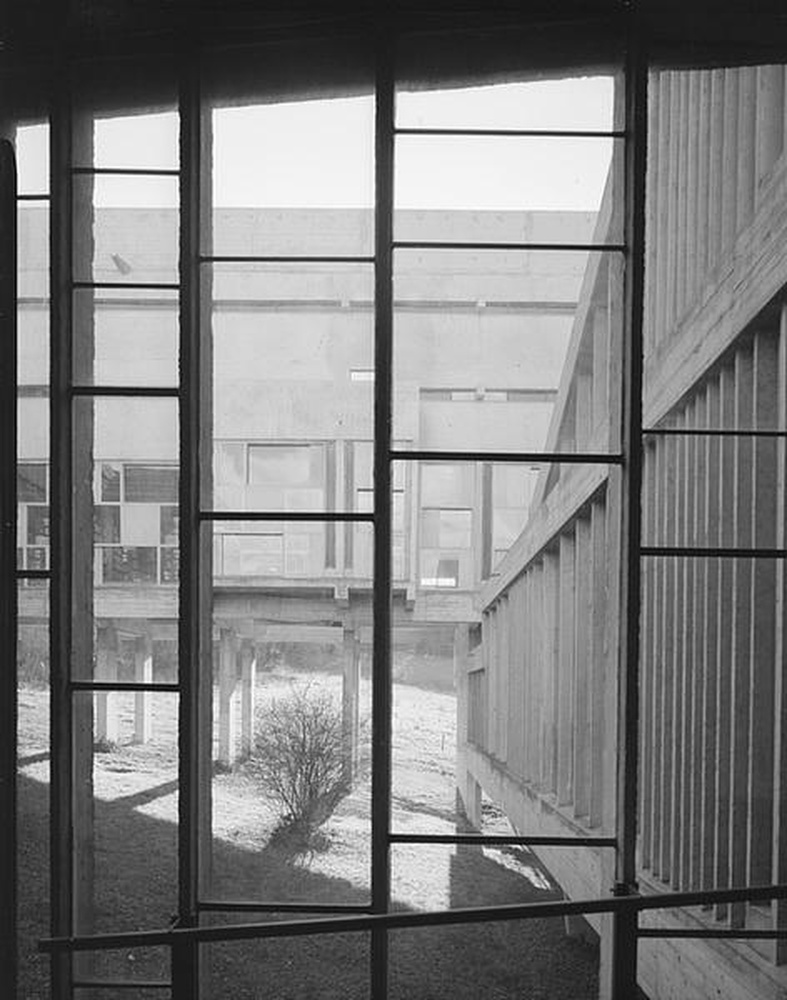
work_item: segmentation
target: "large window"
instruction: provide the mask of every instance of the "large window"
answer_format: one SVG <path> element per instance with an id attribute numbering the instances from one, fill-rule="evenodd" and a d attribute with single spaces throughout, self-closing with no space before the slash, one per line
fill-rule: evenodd
<path id="1" fill-rule="evenodd" d="M 785 882 L 782 778 L 785 366 L 787 256 L 782 251 L 786 80 L 783 65 L 691 67 L 647 66 L 608 25 L 574 39 L 541 29 L 393 33 L 385 44 L 358 29 L 224 38 L 176 61 L 150 52 L 70 60 L 52 106 L 50 135 L 19 120 L 19 440 L 17 474 L 19 801 L 32 843 L 21 884 L 25 939 L 51 937 L 52 970 L 27 962 L 17 995 L 79 1000 L 160 995 L 186 1000 L 263 995 L 390 998 L 563 996 L 627 1000 L 637 988 L 675 990 L 675 968 L 702 1000 L 721 983 L 768 985 L 751 1000 L 771 1000 L 783 988 L 785 911 L 769 884 Z M 748 937 L 722 951 L 685 938 L 711 936 Z M 57 290 L 49 343 L 46 311 L 50 287 Z M 51 900 L 50 930 L 34 911 Z M 52 157 L 53 189 L 37 174 Z M 54 805 L 46 844 L 43 801 Z"/>

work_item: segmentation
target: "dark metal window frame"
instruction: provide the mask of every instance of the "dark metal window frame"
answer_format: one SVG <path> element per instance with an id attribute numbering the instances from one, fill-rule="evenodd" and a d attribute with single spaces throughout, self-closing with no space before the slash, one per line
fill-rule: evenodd
<path id="1" fill-rule="evenodd" d="M 635 851 L 637 783 L 638 615 L 640 559 L 644 555 L 683 555 L 691 552 L 640 547 L 639 502 L 642 447 L 641 402 L 641 347 L 644 226 L 647 59 L 644 52 L 632 45 L 626 70 L 626 130 L 615 134 L 626 138 L 626 244 L 598 247 L 627 253 L 624 407 L 620 454 L 405 452 L 392 448 L 392 261 L 394 248 L 419 245 L 393 241 L 394 62 L 390 41 L 381 35 L 377 52 L 376 202 L 375 305 L 375 510 L 373 515 L 319 514 L 319 520 L 374 522 L 375 627 L 378 638 L 373 699 L 373 847 L 371 907 L 357 916 L 336 915 L 355 908 L 336 907 L 328 919 L 201 928 L 198 913 L 214 910 L 265 910 L 269 905 L 218 902 L 199 898 L 199 860 L 204 817 L 199 799 L 199 733 L 206 723 L 205 692 L 195 672 L 183 666 L 197 663 L 204 636 L 200 616 L 205 600 L 197 568 L 205 555 L 201 528 L 212 520 L 283 518 L 281 514 L 201 511 L 202 480 L 208 458 L 201 435 L 205 345 L 200 325 L 204 307 L 201 265 L 210 259 L 200 253 L 199 224 L 206 197 L 200 163 L 205 147 L 197 59 L 186 55 L 180 68 L 180 283 L 137 286 L 180 290 L 180 385 L 178 389 L 73 386 L 72 289 L 77 288 L 131 288 L 129 284 L 72 282 L 72 177 L 78 173 L 138 173 L 130 170 L 103 171 L 71 167 L 71 117 L 65 67 L 59 66 L 59 84 L 52 110 L 51 266 L 52 270 L 52 423 L 51 432 L 52 572 L 15 572 L 15 517 L 2 517 L 4 579 L 23 579 L 51 579 L 52 698 L 52 936 L 41 948 L 52 954 L 53 1000 L 70 998 L 73 986 L 72 955 L 76 952 L 162 944 L 173 949 L 173 996 L 180 1000 L 198 995 L 198 943 L 366 930 L 372 933 L 371 979 L 375 1000 L 385 998 L 388 929 L 590 913 L 614 914 L 614 997 L 631 997 L 636 979 L 636 937 L 669 936 L 759 938 L 786 936 L 784 931 L 637 930 L 639 911 L 738 900 L 787 899 L 787 885 L 643 896 L 636 892 Z M 467 837 L 404 836 L 391 833 L 389 816 L 391 691 L 391 465 L 393 461 L 588 462 L 619 466 L 624 480 L 621 610 L 625 638 L 620 667 L 618 794 L 618 829 L 613 837 Z M 135 933 L 76 937 L 72 933 L 73 860 L 71 855 L 73 738 L 72 692 L 101 689 L 101 683 L 70 679 L 72 555 L 72 400 L 80 396 L 177 396 L 180 403 L 180 673 L 177 685 L 157 685 L 154 690 L 174 690 L 180 694 L 179 921 L 175 928 Z M 390 880 L 389 846 L 400 842 L 548 844 L 616 848 L 617 881 L 611 898 L 412 914 L 388 912 Z M 15 342 L 13 319 L 2 313 L 2 350 Z M 14 606 L 3 618 L 3 635 L 16 637 Z M 759 550 L 717 551 L 715 555 L 764 555 Z M 13 834 L 6 834 L 4 857 L 13 857 Z M 15 735 L 15 716 L 4 717 L 6 734 Z M 15 761 L 2 760 L 3 774 L 14 774 Z M 2 257 L 0 268 L 3 292 L 9 289 Z M 14 796 L 13 784 L 2 783 L 0 792 Z M 0 940 L 13 942 L 13 927 Z M 6 423 L 15 417 L 15 406 L 10 406 Z"/>

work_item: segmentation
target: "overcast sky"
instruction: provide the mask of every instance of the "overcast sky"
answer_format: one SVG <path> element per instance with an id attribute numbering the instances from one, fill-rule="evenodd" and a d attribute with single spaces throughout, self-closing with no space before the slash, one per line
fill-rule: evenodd
<path id="1" fill-rule="evenodd" d="M 371 207 L 373 203 L 373 98 L 362 97 L 222 109 L 214 112 L 214 204 L 218 207 Z M 396 146 L 396 205 L 403 208 L 554 209 L 597 210 L 609 165 L 612 143 L 609 139 L 482 138 L 402 136 Z M 611 129 L 613 80 L 605 77 L 402 94 L 397 103 L 398 124 L 413 127 Z M 165 168 L 177 167 L 177 120 L 174 113 L 97 120 L 95 161 L 98 166 Z M 95 185 L 97 205 L 174 206 L 177 202 L 177 179 L 100 177 Z M 20 129 L 18 150 L 21 191 L 36 192 L 46 189 L 46 130 L 42 128 Z"/>

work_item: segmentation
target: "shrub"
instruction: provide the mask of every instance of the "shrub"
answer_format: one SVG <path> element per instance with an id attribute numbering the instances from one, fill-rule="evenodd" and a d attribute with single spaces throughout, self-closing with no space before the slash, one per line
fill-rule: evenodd
<path id="1" fill-rule="evenodd" d="M 345 734 L 341 706 L 328 694 L 306 685 L 294 688 L 285 696 L 272 699 L 257 714 L 254 742 L 248 763 L 249 768 L 259 781 L 264 793 L 277 809 L 281 827 L 307 837 L 329 818 L 341 799 L 349 791 L 345 775 L 345 764 L 350 734 Z"/>

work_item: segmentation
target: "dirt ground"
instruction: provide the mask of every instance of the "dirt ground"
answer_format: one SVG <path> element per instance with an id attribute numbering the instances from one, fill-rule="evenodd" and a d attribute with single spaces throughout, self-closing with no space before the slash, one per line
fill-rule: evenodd
<path id="1" fill-rule="evenodd" d="M 133 695 L 123 696 L 117 705 L 121 721 L 119 740 L 94 756 L 95 898 L 92 929 L 101 932 L 166 926 L 177 909 L 177 792 L 176 695 L 153 696 L 153 738 L 144 745 L 131 744 Z M 203 896 L 217 901 L 296 902 L 335 906 L 368 904 L 370 896 L 370 780 L 367 772 L 335 810 L 308 851 L 296 850 L 270 840 L 279 818 L 251 775 L 241 767 L 214 775 L 211 791 L 212 839 Z M 395 1000 L 590 1000 L 597 992 L 597 953 L 591 946 L 565 936 L 560 920 L 527 921 L 391 932 L 389 942 L 390 995 Z M 204 965 L 210 1000 L 350 1000 L 369 996 L 370 941 L 367 932 L 205 946 Z M 523 849 L 443 845 L 393 845 L 391 855 L 393 907 L 414 910 L 486 905 L 554 898 L 560 893 L 532 854 Z M 455 703 L 452 695 L 396 683 L 394 691 L 392 831 L 403 833 L 451 833 L 457 830 L 454 795 Z M 20 832 L 22 964 L 21 998 L 45 999 L 45 962 L 34 953 L 34 941 L 47 933 L 47 695 L 41 689 L 20 691 Z M 106 953 L 77 971 L 81 978 L 150 980 L 169 976 L 166 948 Z M 80 1000 L 162 999 L 162 990 L 80 989 Z M 260 678 L 258 700 L 281 695 L 302 679 L 280 671 Z M 235 923 L 261 915 L 226 912 L 210 913 L 210 922 Z M 340 678 L 324 675 L 317 682 L 338 695 Z M 368 716 L 371 695 L 365 683 L 361 692 L 361 714 Z M 274 919 L 294 916 L 275 912 Z"/>

